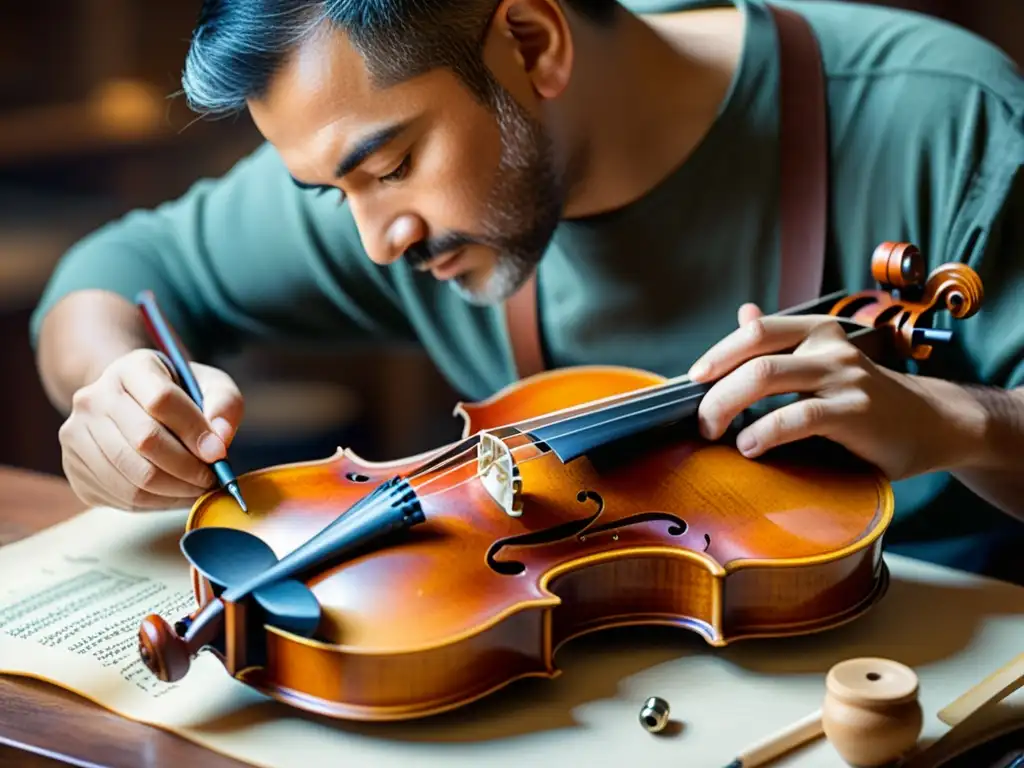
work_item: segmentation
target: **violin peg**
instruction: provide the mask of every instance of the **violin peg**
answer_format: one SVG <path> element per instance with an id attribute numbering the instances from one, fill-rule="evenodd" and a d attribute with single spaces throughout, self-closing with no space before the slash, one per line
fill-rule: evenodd
<path id="1" fill-rule="evenodd" d="M 917 247 L 909 243 L 882 242 L 874 251 L 871 260 L 871 273 L 873 278 L 884 287 L 900 289 L 921 285 L 926 279 L 926 264 L 923 256 Z"/>
<path id="2" fill-rule="evenodd" d="M 190 668 L 190 655 L 186 642 L 176 634 L 168 622 L 159 615 L 151 614 L 141 622 L 138 639 L 140 656 L 147 667 L 157 678 L 164 682 L 174 682 L 183 678 Z"/>
<path id="3" fill-rule="evenodd" d="M 919 682 L 916 672 L 899 662 L 880 658 L 857 658 L 842 662 L 831 668 L 826 678 L 826 691 L 822 712 L 822 727 L 826 737 L 844 761 L 856 768 L 876 768 L 893 763 L 911 751 L 917 744 L 923 725 L 923 711 L 918 698 Z"/>

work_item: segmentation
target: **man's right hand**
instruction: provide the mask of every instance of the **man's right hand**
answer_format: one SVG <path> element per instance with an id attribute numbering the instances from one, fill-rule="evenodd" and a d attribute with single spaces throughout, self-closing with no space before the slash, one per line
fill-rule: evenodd
<path id="1" fill-rule="evenodd" d="M 127 510 L 155 510 L 187 507 L 217 482 L 208 464 L 223 458 L 244 413 L 243 399 L 232 378 L 221 370 L 199 364 L 192 364 L 193 373 L 203 393 L 205 413 L 199 410 L 154 350 L 140 348 L 114 361 L 95 381 L 74 393 L 71 413 L 59 431 L 65 474 L 77 496 L 92 507 L 104 506 Z"/>

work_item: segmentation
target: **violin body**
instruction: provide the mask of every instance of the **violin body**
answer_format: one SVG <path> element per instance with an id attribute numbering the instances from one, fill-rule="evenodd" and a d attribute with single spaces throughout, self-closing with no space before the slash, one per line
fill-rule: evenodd
<path id="1" fill-rule="evenodd" d="M 255 688 L 321 714 L 360 719 L 387 719 L 426 715 L 469 702 L 523 676 L 555 676 L 554 654 L 563 643 L 584 632 L 625 624 L 663 623 L 696 631 L 714 646 L 744 637 L 782 635 L 828 628 L 858 615 L 882 594 L 885 582 L 880 536 L 892 516 L 892 492 L 882 477 L 859 466 L 822 469 L 807 462 L 748 461 L 732 447 L 685 440 L 600 472 L 585 458 L 563 466 L 552 453 L 521 463 L 523 515 L 509 517 L 475 481 L 475 461 L 422 482 L 425 522 L 394 543 L 330 567 L 307 582 L 324 611 L 315 639 L 298 638 L 268 626 L 264 650 L 255 666 L 228 662 L 233 674 Z M 415 469 L 424 459 L 378 466 L 345 451 L 328 460 L 257 472 L 239 479 L 252 514 L 246 516 L 226 494 L 210 494 L 194 508 L 187 527 L 220 526 L 247 530 L 272 545 L 279 558 L 315 534 L 379 482 Z M 519 382 L 490 401 L 465 407 L 467 435 L 575 404 L 656 383 L 656 376 L 628 369 L 590 368 L 552 372 Z M 209 584 L 195 571 L 194 588 L 201 605 L 213 597 Z"/>
<path id="2" fill-rule="evenodd" d="M 881 545 L 895 508 L 892 487 L 880 471 L 834 445 L 805 441 L 752 461 L 740 455 L 728 438 L 712 443 L 699 437 L 693 420 L 675 418 L 626 439 L 569 444 L 553 429 L 581 412 L 600 415 L 664 392 L 688 392 L 695 385 L 628 368 L 597 366 L 556 370 L 517 382 L 485 401 L 456 407 L 465 424 L 463 439 L 424 455 L 378 464 L 344 451 L 322 460 L 270 468 L 238 478 L 250 510 L 248 515 L 222 490 L 199 499 L 189 516 L 182 548 L 191 562 L 197 610 L 174 626 L 153 615 L 140 627 L 140 653 L 154 674 L 167 681 L 181 678 L 200 648 L 216 654 L 230 675 L 277 700 L 318 714 L 354 720 L 397 720 L 426 716 L 462 706 L 524 677 L 556 677 L 556 651 L 581 634 L 624 625 L 663 624 L 695 632 L 716 648 L 741 639 L 789 636 L 830 629 L 860 616 L 882 598 L 889 582 Z M 365 530 L 379 509 L 364 499 L 402 478 L 388 506 L 409 523 L 313 568 L 303 552 L 344 527 Z M 888 292 L 869 302 L 896 323 Z M 321 542 L 316 558 L 330 554 Z M 854 311 L 871 313 L 862 300 Z"/>

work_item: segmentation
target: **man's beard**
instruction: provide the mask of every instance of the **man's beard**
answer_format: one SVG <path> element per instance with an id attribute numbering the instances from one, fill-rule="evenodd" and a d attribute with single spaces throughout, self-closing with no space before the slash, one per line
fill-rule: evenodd
<path id="1" fill-rule="evenodd" d="M 490 248 L 496 255 L 495 264 L 481 284 L 479 275 L 461 275 L 450 281 L 451 287 L 468 302 L 479 306 L 504 302 L 520 288 L 540 262 L 561 219 L 564 201 L 563 177 L 556 168 L 554 147 L 543 127 L 496 81 L 488 75 L 489 84 L 488 105 L 495 115 L 501 138 L 501 156 L 494 183 L 485 205 L 485 214 L 478 234 L 451 232 L 434 239 L 419 242 L 407 251 L 406 258 L 414 266 L 426 263 L 440 255 L 453 253 L 462 247 L 477 244 Z"/>

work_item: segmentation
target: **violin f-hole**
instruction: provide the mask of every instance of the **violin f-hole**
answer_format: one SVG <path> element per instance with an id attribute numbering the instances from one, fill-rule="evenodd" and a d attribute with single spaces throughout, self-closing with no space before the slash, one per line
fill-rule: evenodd
<path id="1" fill-rule="evenodd" d="M 594 491 L 584 490 L 577 493 L 576 500 L 582 504 L 592 500 L 598 507 L 593 514 L 581 519 L 574 520 L 537 531 L 510 537 L 496 541 L 490 548 L 486 557 L 487 565 L 496 572 L 503 575 L 518 575 L 526 571 L 526 566 L 518 561 L 498 561 L 497 556 L 503 548 L 513 546 L 534 546 L 550 544 L 572 538 L 580 539 L 600 516 L 604 508 L 603 498 Z"/>

